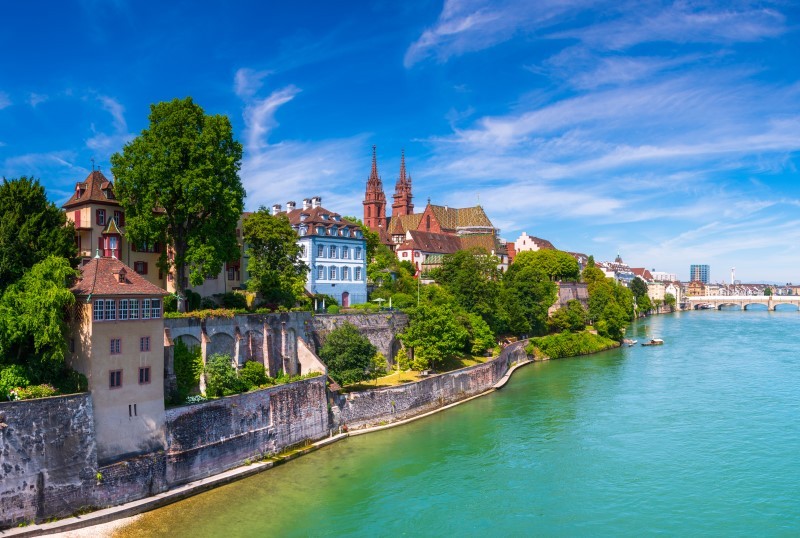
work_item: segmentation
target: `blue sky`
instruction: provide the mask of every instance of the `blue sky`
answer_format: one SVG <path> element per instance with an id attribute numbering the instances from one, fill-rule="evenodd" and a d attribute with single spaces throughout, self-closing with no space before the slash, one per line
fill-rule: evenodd
<path id="1" fill-rule="evenodd" d="M 146 126 L 150 103 L 190 95 L 208 112 L 228 115 L 245 150 L 242 173 L 249 209 L 319 195 L 327 208 L 359 216 L 374 143 L 378 146 L 379 169 L 390 200 L 403 147 L 414 184 L 415 203 L 421 209 L 426 201 L 453 206 L 481 204 L 506 239 L 513 240 L 523 231 L 552 241 L 557 247 L 611 259 L 619 252 L 628 263 L 687 276 L 690 263 L 711 264 L 712 280 L 727 280 L 732 266 L 743 281 L 800 282 L 800 190 L 797 171 L 800 149 L 800 9 L 794 2 L 590 2 L 581 0 L 400 2 L 165 2 L 84 0 L 73 2 L 4 2 L 0 49 L 0 176 L 32 175 L 39 178 L 57 204 L 91 171 L 91 157 L 108 173 L 109 157 Z"/>

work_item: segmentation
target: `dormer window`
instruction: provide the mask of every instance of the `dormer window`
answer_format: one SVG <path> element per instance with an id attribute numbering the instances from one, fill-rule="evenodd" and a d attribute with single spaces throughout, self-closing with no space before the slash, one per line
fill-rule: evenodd
<path id="1" fill-rule="evenodd" d="M 322 220 L 328 220 L 329 216 L 326 214 L 322 214 L 321 217 Z"/>
<path id="2" fill-rule="evenodd" d="M 302 221 L 306 220 L 309 216 L 308 214 L 301 214 L 300 216 L 300 220 Z"/>
<path id="3" fill-rule="evenodd" d="M 299 229 L 299 235 L 306 235 L 308 232 L 308 227 L 306 226 L 300 226 Z"/>
<path id="4" fill-rule="evenodd" d="M 322 226 L 318 226 L 317 229 L 317 234 L 320 235 L 325 235 L 325 230 Z"/>
<path id="5" fill-rule="evenodd" d="M 126 283 L 126 272 L 124 268 L 119 270 L 118 279 L 119 283 Z"/>
<path id="6" fill-rule="evenodd" d="M 337 215 L 333 217 L 336 222 L 341 221 L 341 217 L 338 215 Z"/>

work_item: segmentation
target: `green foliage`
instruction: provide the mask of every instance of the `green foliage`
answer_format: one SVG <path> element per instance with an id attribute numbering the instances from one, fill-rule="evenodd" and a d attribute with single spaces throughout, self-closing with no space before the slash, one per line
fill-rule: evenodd
<path id="1" fill-rule="evenodd" d="M 517 256 L 503 278 L 504 287 L 500 302 L 503 306 L 508 327 L 510 331 L 516 334 L 545 334 L 547 330 L 548 309 L 557 300 L 557 286 L 553 282 L 540 263 L 541 256 L 536 256 L 540 251 L 526 251 Z"/>
<path id="2" fill-rule="evenodd" d="M 505 328 L 501 321 L 502 317 L 497 315 L 500 310 L 497 302 L 501 285 L 500 281 L 499 260 L 482 249 L 476 248 L 468 251 L 461 251 L 445 256 L 441 267 L 432 271 L 431 276 L 447 290 L 453 297 L 457 305 L 469 312 L 480 315 L 495 330 L 501 330 Z"/>
<path id="3" fill-rule="evenodd" d="M 187 302 L 187 311 L 190 312 L 202 309 L 201 308 L 202 302 L 202 298 L 200 294 L 191 290 L 187 289 L 184 294 L 186 298 Z"/>
<path id="4" fill-rule="evenodd" d="M 765 287 L 764 291 L 764 295 L 766 296 L 770 296 L 773 295 L 773 292 L 771 287 Z"/>
<path id="5" fill-rule="evenodd" d="M 255 361 L 247 361 L 240 370 L 239 377 L 247 388 L 247 390 L 267 384 L 269 380 L 263 364 Z"/>
<path id="6" fill-rule="evenodd" d="M 66 315 L 68 308 L 75 303 L 75 297 L 69 289 L 77 273 L 65 258 L 51 256 L 31 267 L 22 278 L 8 287 L 0 299 L 0 357 L 4 357 L 5 361 L 26 365 L 33 377 L 45 381 L 55 379 L 64 367 L 67 328 Z"/>
<path id="7" fill-rule="evenodd" d="M 377 379 L 386 374 L 387 372 L 387 361 L 385 356 L 381 352 L 376 352 L 376 354 L 371 358 L 369 368 L 369 375 L 371 379 L 375 380 L 377 387 Z"/>
<path id="8" fill-rule="evenodd" d="M 240 293 L 232 292 L 228 292 L 221 295 L 220 300 L 222 307 L 228 309 L 240 309 L 242 310 L 247 309 L 247 298 Z"/>
<path id="9" fill-rule="evenodd" d="M 188 395 L 197 390 L 203 369 L 201 350 L 199 346 L 195 346 L 191 349 L 180 339 L 174 340 L 173 355 L 173 362 L 177 386 L 177 393 L 173 401 L 180 402 L 185 400 Z"/>
<path id="10" fill-rule="evenodd" d="M 5 400 L 10 399 L 10 392 L 14 389 L 20 387 L 28 387 L 31 383 L 27 375 L 25 368 L 22 365 L 14 364 L 4 367 L 0 372 L 0 399 Z"/>
<path id="11" fill-rule="evenodd" d="M 613 348 L 619 345 L 616 341 L 587 332 L 571 333 L 567 332 L 531 339 L 526 351 L 530 355 L 535 355 L 537 349 L 546 356 L 552 359 L 570 357 L 589 354 Z"/>
<path id="12" fill-rule="evenodd" d="M 172 313 L 177 312 L 177 297 L 174 295 L 166 295 L 163 300 L 163 309 L 164 313 Z"/>
<path id="13" fill-rule="evenodd" d="M 206 115 L 201 107 L 188 97 L 151 105 L 148 128 L 111 157 L 112 171 L 116 179 L 115 192 L 126 215 L 126 237 L 133 242 L 161 243 L 171 247 L 172 256 L 167 258 L 167 248 L 163 249 L 159 264 L 162 269 L 174 267 L 176 272 L 175 285 L 182 296 L 184 279 L 188 270 L 190 283 L 196 286 L 202 284 L 207 274 L 219 274 L 224 262 L 240 258 L 240 253 L 235 231 L 242 212 L 245 193 L 238 174 L 241 165 L 242 145 L 233 138 L 233 131 L 229 119 L 221 115 Z"/>
<path id="14" fill-rule="evenodd" d="M 487 350 L 493 348 L 496 344 L 495 339 L 495 335 L 489 326 L 480 315 L 473 313 L 468 313 L 467 318 L 468 322 L 467 326 L 469 333 L 470 343 L 470 347 L 469 351 L 474 355 L 481 355 Z"/>
<path id="15" fill-rule="evenodd" d="M 634 305 L 633 294 L 629 288 L 618 284 L 615 280 L 605 277 L 600 269 L 592 265 L 584 270 L 583 277 L 587 284 L 589 295 L 589 317 L 600 335 L 616 340 L 622 339 L 626 327 L 634 317 Z"/>
<path id="16" fill-rule="evenodd" d="M 400 262 L 392 250 L 380 243 L 376 248 L 374 254 L 367 267 L 367 273 L 369 281 L 375 283 L 377 288 L 369 298 L 374 299 L 380 297 L 388 300 L 389 296 L 395 293 L 403 293 L 416 295 L 417 281 L 414 277 L 416 270 L 413 264 L 409 262 Z"/>
<path id="17" fill-rule="evenodd" d="M 366 259 L 368 263 L 373 257 L 376 250 L 380 244 L 380 238 L 378 233 L 373 231 L 363 224 L 362 220 L 356 217 L 348 216 L 344 216 L 343 220 L 348 221 L 359 226 L 364 237 L 366 245 L 365 248 Z"/>
<path id="18" fill-rule="evenodd" d="M 676 299 L 674 295 L 670 293 L 666 293 L 665 296 L 664 300 L 664 304 L 668 306 L 673 310 L 676 305 Z"/>
<path id="19" fill-rule="evenodd" d="M 556 311 L 548 321 L 548 327 L 551 332 L 560 332 L 564 331 L 579 332 L 585 329 L 587 317 L 587 313 L 580 302 L 574 299 L 567 302 L 567 304 Z"/>
<path id="20" fill-rule="evenodd" d="M 65 258 L 73 268 L 77 265 L 77 250 L 74 239 L 74 227 L 71 222 L 68 226 L 65 213 L 48 200 L 44 189 L 36 179 L 22 177 L 18 179 L 4 180 L 0 186 L 0 295 L 11 284 L 19 280 L 26 270 L 52 256 Z"/>
<path id="21" fill-rule="evenodd" d="M 551 281 L 562 280 L 576 281 L 580 276 L 580 268 L 577 262 L 573 256 L 565 252 L 557 250 L 542 249 L 537 251 L 525 251 L 518 254 L 512 266 L 521 261 L 524 264 L 534 265 L 544 273 Z"/>
<path id="22" fill-rule="evenodd" d="M 645 281 L 641 278 L 637 276 L 631 281 L 629 289 L 630 289 L 637 301 L 643 296 L 646 296 L 648 292 L 648 287 Z"/>
<path id="23" fill-rule="evenodd" d="M 323 294 L 316 294 L 315 298 L 317 302 L 318 308 L 321 308 L 324 300 L 325 307 L 333 305 L 339 305 L 338 301 L 333 297 L 329 295 Z"/>
<path id="24" fill-rule="evenodd" d="M 337 305 L 329 305 L 326 310 L 328 314 L 339 314 L 341 308 Z"/>
<path id="25" fill-rule="evenodd" d="M 434 368 L 445 360 L 461 355 L 467 347 L 470 340 L 469 332 L 456 318 L 455 312 L 448 306 L 439 306 L 431 304 L 423 304 L 409 310 L 410 325 L 399 336 L 404 346 L 413 348 L 415 364 L 419 366 L 424 365 Z"/>
<path id="26" fill-rule="evenodd" d="M 259 292 L 266 303 L 293 307 L 302 293 L 308 268 L 300 259 L 301 247 L 297 243 L 297 234 L 289 222 L 288 218 L 284 213 L 273 217 L 264 206 L 248 217 L 243 223 L 244 237 L 250 258 L 248 264 L 249 281 L 248 288 L 252 291 Z"/>
<path id="27" fill-rule="evenodd" d="M 207 360 L 204 372 L 206 377 L 206 395 L 210 397 L 220 397 L 246 391 L 247 388 L 237 375 L 236 368 L 232 365 L 230 356 L 223 354 L 213 354 Z"/>
<path id="28" fill-rule="evenodd" d="M 210 297 L 202 297 L 200 304 L 200 308 L 204 310 L 210 310 L 217 309 L 219 305 Z"/>
<path id="29" fill-rule="evenodd" d="M 399 292 L 391 295 L 392 307 L 397 308 L 403 309 L 412 307 L 416 305 L 416 297 L 410 294 Z"/>
<path id="30" fill-rule="evenodd" d="M 31 385 L 14 389 L 10 392 L 11 399 L 18 400 L 24 400 L 48 397 L 58 395 L 58 390 L 50 384 L 41 384 L 39 385 Z"/>
<path id="31" fill-rule="evenodd" d="M 372 360 L 378 349 L 365 337 L 361 335 L 356 327 L 349 323 L 345 323 L 330 332 L 318 355 L 328 367 L 328 375 L 342 386 L 367 379 L 368 373 Z"/>
<path id="32" fill-rule="evenodd" d="M 65 369 L 54 381 L 53 383 L 60 394 L 71 394 L 85 392 L 88 390 L 88 380 L 86 376 L 72 369 Z"/>

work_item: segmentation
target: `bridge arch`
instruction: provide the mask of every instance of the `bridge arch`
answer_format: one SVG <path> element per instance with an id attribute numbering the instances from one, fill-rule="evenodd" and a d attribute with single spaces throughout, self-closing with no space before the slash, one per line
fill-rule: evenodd
<path id="1" fill-rule="evenodd" d="M 743 306 L 743 310 L 764 311 L 769 310 L 769 305 L 765 302 L 745 302 Z"/>
<path id="2" fill-rule="evenodd" d="M 779 303 L 775 304 L 774 311 L 800 311 L 800 305 L 797 303 L 791 302 L 793 303 Z"/>

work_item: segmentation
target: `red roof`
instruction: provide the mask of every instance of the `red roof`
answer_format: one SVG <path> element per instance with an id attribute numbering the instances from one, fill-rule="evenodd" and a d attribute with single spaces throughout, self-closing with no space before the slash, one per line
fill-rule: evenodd
<path id="1" fill-rule="evenodd" d="M 116 258 L 102 257 L 104 258 L 93 258 L 87 263 L 79 268 L 81 275 L 71 290 L 76 296 L 101 295 L 105 296 L 126 295 L 164 296 L 169 294 L 165 290 L 151 283 Z"/>
<path id="2" fill-rule="evenodd" d="M 119 202 L 115 199 L 113 191 L 113 185 L 99 170 L 91 172 L 83 182 L 77 182 L 75 190 L 70 198 L 62 207 L 67 208 L 83 205 L 92 202 L 118 206 Z"/>
<path id="3" fill-rule="evenodd" d="M 416 250 L 428 253 L 451 254 L 461 250 L 461 241 L 459 237 L 454 235 L 420 231 L 418 230 L 411 230 L 407 232 L 407 237 L 410 235 L 404 242 L 397 246 L 396 250 Z"/>

